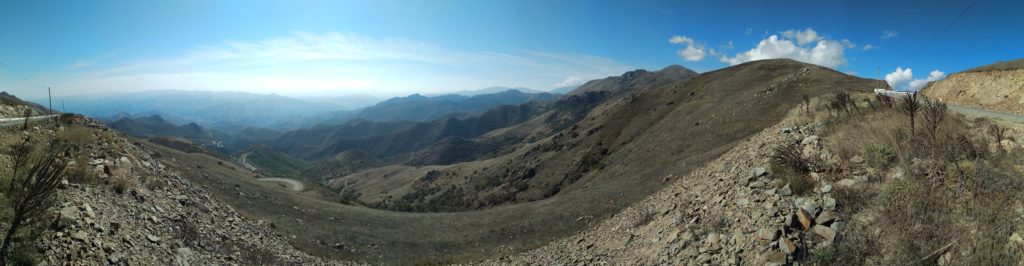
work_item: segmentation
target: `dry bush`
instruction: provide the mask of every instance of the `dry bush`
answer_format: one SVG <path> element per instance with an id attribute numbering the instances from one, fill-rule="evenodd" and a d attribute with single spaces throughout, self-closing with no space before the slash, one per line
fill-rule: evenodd
<path id="1" fill-rule="evenodd" d="M 111 183 L 111 187 L 113 191 L 119 194 L 123 194 L 125 192 L 133 186 L 132 182 L 129 178 L 123 177 L 113 177 Z"/>
<path id="2" fill-rule="evenodd" d="M 993 123 L 989 125 L 988 129 L 988 133 L 994 137 L 995 138 L 995 142 L 998 143 L 1005 139 L 1007 134 L 1008 129 L 1004 127 L 999 126 L 998 124 Z"/>
<path id="3" fill-rule="evenodd" d="M 57 140 L 65 144 L 80 147 L 86 146 L 91 143 L 95 141 L 96 138 L 92 129 L 82 126 L 69 126 L 60 131 L 57 135 Z"/>
<path id="4" fill-rule="evenodd" d="M 24 168 L 29 167 L 23 174 L 13 174 L 10 178 L 14 181 L 8 191 L 9 197 L 7 202 L 12 214 L 8 224 L 3 242 L 0 246 L 0 265 L 5 265 L 11 261 L 10 252 L 16 243 L 15 238 L 22 229 L 35 222 L 51 208 L 55 203 L 53 196 L 61 179 L 63 179 L 68 162 L 63 157 L 71 151 L 65 147 L 61 147 L 52 142 L 38 158 L 23 161 L 23 165 L 17 165 L 13 167 Z"/>
<path id="5" fill-rule="evenodd" d="M 810 166 L 807 160 L 803 158 L 800 143 L 794 142 L 792 143 L 779 145 L 773 148 L 773 153 L 770 158 L 775 170 L 783 169 L 787 169 L 799 174 L 807 174 L 810 170 Z"/>
<path id="6" fill-rule="evenodd" d="M 915 120 L 917 113 L 921 110 L 921 105 L 917 93 L 910 93 L 903 97 L 902 98 L 902 111 L 908 115 L 910 124 L 910 131 L 911 137 L 914 137 L 916 129 Z"/>
<path id="7" fill-rule="evenodd" d="M 923 111 L 923 116 L 925 123 L 926 128 L 933 141 L 937 140 L 938 136 L 938 132 L 937 131 L 940 126 L 945 118 L 947 112 L 947 108 L 946 104 L 938 101 L 926 100 Z"/>
<path id="8" fill-rule="evenodd" d="M 640 227 L 646 225 L 652 221 L 657 213 L 650 207 L 645 205 L 637 205 L 634 210 L 629 217 L 629 222 L 632 228 Z"/>
<path id="9" fill-rule="evenodd" d="M 830 111 L 830 113 L 841 114 L 845 113 L 847 114 L 857 112 L 859 112 L 859 109 L 856 104 L 851 95 L 845 92 L 839 92 L 834 95 L 829 97 L 828 100 L 827 107 Z"/>
<path id="10" fill-rule="evenodd" d="M 894 99 L 891 97 L 885 95 L 879 94 L 875 94 L 874 97 L 875 101 L 877 104 L 879 106 L 891 109 L 894 107 L 895 103 Z"/>

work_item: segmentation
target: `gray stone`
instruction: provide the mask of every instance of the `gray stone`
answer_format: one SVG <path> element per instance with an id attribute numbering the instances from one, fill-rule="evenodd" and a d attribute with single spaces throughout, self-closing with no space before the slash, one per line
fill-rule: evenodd
<path id="1" fill-rule="evenodd" d="M 790 187 L 790 184 L 787 183 L 784 187 L 779 190 L 779 194 L 783 196 L 788 196 L 792 195 L 792 191 Z"/>
<path id="2" fill-rule="evenodd" d="M 826 241 L 830 242 L 834 241 L 837 232 L 829 227 L 822 225 L 817 225 L 813 227 L 813 231 L 820 236 L 822 236 Z"/>
<path id="3" fill-rule="evenodd" d="M 768 173 L 765 167 L 756 167 L 752 169 L 752 178 L 755 178 L 767 175 Z"/>
<path id="4" fill-rule="evenodd" d="M 746 207 L 749 205 L 750 201 L 749 199 L 745 198 L 739 198 L 736 203 L 738 207 Z"/>
<path id="5" fill-rule="evenodd" d="M 772 241 L 776 239 L 779 235 L 779 230 L 770 228 L 763 228 L 758 230 L 757 234 L 758 238 L 762 239 L 763 240 Z"/>
<path id="6" fill-rule="evenodd" d="M 820 138 L 816 135 L 811 135 L 801 140 L 801 145 L 816 145 L 818 142 Z"/>
<path id="7" fill-rule="evenodd" d="M 832 211 L 823 211 L 822 213 L 818 215 L 815 219 L 815 223 L 821 225 L 827 225 L 839 219 L 839 215 L 836 212 Z"/>
<path id="8" fill-rule="evenodd" d="M 795 206 L 799 207 L 805 210 L 809 214 L 814 215 L 819 207 L 820 207 L 819 203 L 815 200 L 811 198 L 804 197 L 800 197 L 794 200 Z"/>
<path id="9" fill-rule="evenodd" d="M 86 233 L 82 231 L 76 231 L 72 233 L 71 233 L 70 237 L 75 240 L 80 241 L 84 243 L 87 243 L 88 239 L 87 241 L 88 236 L 87 233 Z"/>
<path id="10" fill-rule="evenodd" d="M 832 185 L 828 184 L 821 186 L 821 192 L 824 193 L 830 193 L 832 191 L 833 187 Z"/>
<path id="11" fill-rule="evenodd" d="M 828 196 L 825 196 L 823 199 L 823 206 L 825 210 L 835 210 L 837 204 L 836 199 L 833 198 Z"/>
<path id="12" fill-rule="evenodd" d="M 858 181 L 854 179 L 846 178 L 837 182 L 836 184 L 841 187 L 851 187 L 855 185 Z"/>
<path id="13" fill-rule="evenodd" d="M 85 212 L 86 216 L 90 218 L 95 218 L 96 216 L 96 214 L 88 203 L 85 203 L 82 208 Z"/>
<path id="14" fill-rule="evenodd" d="M 857 155 L 853 157 L 850 160 L 851 163 L 858 164 L 864 163 L 864 159 L 861 156 Z"/>
<path id="15" fill-rule="evenodd" d="M 78 208 L 73 206 L 63 207 L 59 212 L 60 216 L 59 223 L 60 228 L 66 228 L 76 223 L 81 217 L 80 212 Z"/>
<path id="16" fill-rule="evenodd" d="M 158 245 L 161 241 L 161 238 L 150 234 L 146 234 L 146 236 L 145 236 L 147 240 L 153 243 L 157 243 Z"/>

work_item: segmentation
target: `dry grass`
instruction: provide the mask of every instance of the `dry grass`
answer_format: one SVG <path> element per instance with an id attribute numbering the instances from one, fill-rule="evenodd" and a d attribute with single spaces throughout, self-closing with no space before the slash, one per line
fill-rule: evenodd
<path id="1" fill-rule="evenodd" d="M 908 126 L 907 111 L 888 108 L 878 108 L 860 115 L 848 116 L 826 124 L 826 146 L 844 159 L 859 155 L 865 157 L 870 167 L 884 171 L 892 166 L 905 169 L 903 178 L 865 184 L 849 188 L 839 187 L 832 193 L 839 203 L 838 210 L 847 218 L 870 208 L 878 214 L 873 224 L 860 228 L 855 226 L 843 231 L 842 240 L 827 248 L 818 250 L 810 263 L 819 265 L 850 264 L 912 265 L 935 264 L 941 254 L 952 253 L 952 265 L 1004 265 L 1018 263 L 1021 257 L 1007 248 L 1010 235 L 1018 230 L 1014 218 L 1020 215 L 1012 208 L 1024 198 L 1019 192 L 1024 188 L 1024 176 L 1011 168 L 1024 157 L 1020 152 L 1009 154 L 987 152 L 987 146 L 994 138 L 983 135 L 989 123 L 971 124 L 964 117 L 936 113 L 946 108 L 924 104 L 921 110 L 927 134 L 912 134 Z M 877 235 L 869 233 L 878 229 L 883 230 Z M 886 106 L 876 101 L 875 107 Z"/>

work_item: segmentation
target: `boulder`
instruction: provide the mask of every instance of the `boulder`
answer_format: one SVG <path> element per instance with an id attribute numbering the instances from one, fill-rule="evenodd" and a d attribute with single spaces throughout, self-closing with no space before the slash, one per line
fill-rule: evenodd
<path id="1" fill-rule="evenodd" d="M 788 196 L 792 195 L 792 191 L 790 187 L 790 184 L 787 183 L 784 187 L 779 190 L 779 194 L 783 196 Z"/>
<path id="2" fill-rule="evenodd" d="M 827 241 L 830 243 L 835 240 L 836 234 L 834 230 L 829 227 L 822 225 L 817 225 L 813 227 L 813 231 L 820 236 L 821 236 Z"/>
<path id="3" fill-rule="evenodd" d="M 839 219 L 839 217 L 837 213 L 833 211 L 824 211 L 815 218 L 815 223 L 821 225 L 828 225 L 835 221 Z"/>
<path id="4" fill-rule="evenodd" d="M 812 224 L 813 217 L 804 210 L 802 209 L 798 209 L 796 213 L 797 215 L 798 221 L 800 224 L 802 230 L 806 230 L 810 228 Z"/>
<path id="5" fill-rule="evenodd" d="M 860 164 L 864 163 L 865 160 L 862 157 L 858 155 L 854 156 L 849 160 L 852 163 L 856 164 Z"/>
<path id="6" fill-rule="evenodd" d="M 84 204 L 83 204 L 82 208 L 85 212 L 86 216 L 90 218 L 96 218 L 96 215 L 94 211 L 88 203 Z"/>
<path id="7" fill-rule="evenodd" d="M 756 178 L 767 175 L 768 173 L 765 167 L 756 167 L 752 169 L 752 178 Z"/>
<path id="8" fill-rule="evenodd" d="M 145 236 L 147 240 L 153 243 L 159 244 L 161 242 L 161 238 L 150 234 L 146 234 Z"/>
<path id="9" fill-rule="evenodd" d="M 768 228 L 763 228 L 758 230 L 757 234 L 758 238 L 763 240 L 772 241 L 776 239 L 780 234 L 778 229 Z"/>
<path id="10" fill-rule="evenodd" d="M 836 199 L 833 198 L 826 195 L 823 199 L 823 205 L 822 207 L 826 210 L 835 210 L 837 204 Z"/>

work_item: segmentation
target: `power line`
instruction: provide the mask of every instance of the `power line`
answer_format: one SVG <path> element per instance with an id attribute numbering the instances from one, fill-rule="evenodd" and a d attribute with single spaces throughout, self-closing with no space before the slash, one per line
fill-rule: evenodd
<path id="1" fill-rule="evenodd" d="M 914 56 L 920 52 L 947 30 L 965 14 L 974 6 L 981 0 L 975 0 L 957 16 L 951 21 L 940 31 L 933 36 L 919 48 L 912 53 L 902 59 L 896 64 L 893 66 L 898 66 L 902 65 L 905 61 Z"/>
<path id="2" fill-rule="evenodd" d="M 40 88 L 46 88 L 46 86 L 39 85 L 39 84 L 32 81 L 24 76 L 20 74 L 8 65 L 6 64 L 2 61 L 0 61 L 0 66 L 2 66 L 16 76 L 20 78 L 29 84 L 33 85 Z"/>

